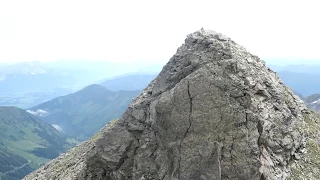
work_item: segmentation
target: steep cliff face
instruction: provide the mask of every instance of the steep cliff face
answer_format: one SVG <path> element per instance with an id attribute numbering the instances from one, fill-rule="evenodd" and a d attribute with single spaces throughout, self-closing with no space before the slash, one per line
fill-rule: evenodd
<path id="1" fill-rule="evenodd" d="M 317 134 L 318 119 L 305 106 L 302 101 L 289 90 L 279 79 L 276 74 L 266 67 L 263 61 L 246 51 L 243 47 L 221 34 L 211 31 L 200 30 L 187 36 L 185 42 L 177 51 L 155 80 L 130 105 L 127 110 L 119 120 L 108 125 L 97 136 L 29 175 L 24 179 L 108 179 L 112 180 L 139 179 L 188 180 L 201 179 L 205 180 L 214 179 L 320 179 L 318 156 L 319 148 Z"/>

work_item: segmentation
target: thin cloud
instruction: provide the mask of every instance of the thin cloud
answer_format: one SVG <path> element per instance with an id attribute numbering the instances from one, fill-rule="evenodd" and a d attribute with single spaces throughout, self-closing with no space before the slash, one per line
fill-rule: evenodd
<path id="1" fill-rule="evenodd" d="M 56 124 L 52 124 L 52 125 L 57 131 L 62 132 L 62 130 L 61 126 L 60 126 Z"/>
<path id="2" fill-rule="evenodd" d="M 35 110 L 37 111 L 27 110 L 28 114 L 29 113 L 37 116 L 44 117 L 48 115 L 49 113 L 47 111 L 40 109 Z"/>

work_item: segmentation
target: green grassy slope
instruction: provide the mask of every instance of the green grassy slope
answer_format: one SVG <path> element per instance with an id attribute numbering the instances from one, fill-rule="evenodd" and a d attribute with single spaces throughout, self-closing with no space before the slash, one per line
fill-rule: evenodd
<path id="1" fill-rule="evenodd" d="M 60 128 L 62 132 L 66 133 L 69 137 L 73 137 L 81 141 L 86 140 L 97 132 L 112 119 L 119 118 L 132 100 L 135 97 L 141 92 L 139 91 L 121 91 L 113 92 L 100 85 L 91 85 L 73 94 L 56 98 L 29 109 L 28 111 L 32 112 L 48 123 L 56 125 Z M 44 113 L 37 113 L 39 112 L 46 112 Z"/>
<path id="2" fill-rule="evenodd" d="M 21 179 L 21 178 L 49 160 L 54 158 L 72 146 L 70 143 L 68 143 L 66 138 L 50 125 L 21 109 L 13 107 L 0 107 L 0 175 L 0 179 Z"/>

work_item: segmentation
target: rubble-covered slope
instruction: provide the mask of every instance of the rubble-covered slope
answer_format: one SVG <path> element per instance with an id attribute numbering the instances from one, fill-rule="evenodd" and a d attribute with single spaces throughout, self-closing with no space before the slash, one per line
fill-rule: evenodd
<path id="1" fill-rule="evenodd" d="M 185 42 L 177 51 L 154 81 L 131 103 L 127 110 L 119 120 L 109 125 L 101 132 L 101 136 L 90 142 L 90 146 L 85 143 L 29 175 L 24 179 L 99 179 L 122 180 L 131 179 L 135 180 L 150 179 L 172 180 L 219 179 L 319 179 L 320 175 L 318 158 L 320 149 L 317 138 L 318 119 L 308 110 L 300 99 L 291 92 L 269 68 L 258 57 L 251 54 L 244 48 L 225 36 L 212 31 L 201 30 L 187 36 Z M 81 149 L 85 149 L 84 153 L 74 153 Z"/>

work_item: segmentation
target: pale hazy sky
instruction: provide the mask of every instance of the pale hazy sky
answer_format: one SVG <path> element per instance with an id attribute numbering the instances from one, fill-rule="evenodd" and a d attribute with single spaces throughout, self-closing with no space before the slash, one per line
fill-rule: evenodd
<path id="1" fill-rule="evenodd" d="M 109 0 L 56 0 L 52 1 L 46 0 L 0 0 L 0 62 L 69 60 L 81 59 L 86 60 L 129 61 L 144 61 L 167 62 L 177 49 L 184 41 L 186 35 L 201 28 L 210 29 L 220 32 L 230 37 L 253 53 L 264 59 L 288 59 L 292 60 L 301 59 L 312 61 L 320 60 L 320 30 L 319 23 L 320 13 L 318 0 L 270 0 L 266 1 L 252 0 L 233 0 L 205 1 L 199 0 L 189 1 L 185 0 L 179 1 L 130 0 L 126 1 L 120 0 L 113 1 Z"/>

